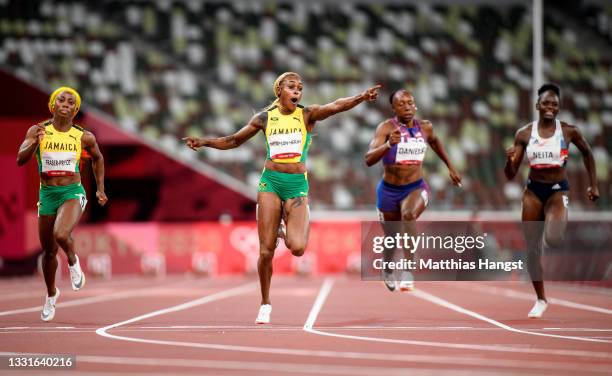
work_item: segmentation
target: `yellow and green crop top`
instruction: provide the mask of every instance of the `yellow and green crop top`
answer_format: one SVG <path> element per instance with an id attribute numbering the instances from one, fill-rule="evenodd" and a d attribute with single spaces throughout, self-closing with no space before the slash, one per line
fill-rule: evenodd
<path id="1" fill-rule="evenodd" d="M 293 113 L 284 116 L 276 105 L 267 111 L 268 118 L 265 132 L 267 152 L 267 158 L 278 163 L 292 163 L 305 162 L 311 142 L 311 135 L 307 130 L 303 115 L 303 106 L 299 105 Z"/>
<path id="2" fill-rule="evenodd" d="M 37 149 L 36 153 L 39 169 L 39 173 L 49 176 L 64 176 L 73 175 L 79 172 L 79 163 L 81 158 L 82 146 L 81 139 L 84 133 L 84 129 L 74 124 L 68 131 L 64 132 L 57 131 L 53 126 L 52 122 L 49 121 L 44 124 L 45 128 L 45 134 Z"/>

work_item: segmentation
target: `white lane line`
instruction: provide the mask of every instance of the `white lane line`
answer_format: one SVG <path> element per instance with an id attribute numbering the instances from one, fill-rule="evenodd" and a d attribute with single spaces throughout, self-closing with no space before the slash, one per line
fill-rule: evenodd
<path id="1" fill-rule="evenodd" d="M 331 287 L 324 284 L 319 293 L 308 318 L 314 317 L 314 320 L 307 320 L 308 330 L 304 324 L 304 330 L 311 333 L 324 336 L 382 343 L 400 344 L 404 345 L 425 346 L 441 348 L 448 348 L 464 350 L 503 352 L 530 354 L 539 354 L 565 356 L 590 357 L 604 359 L 612 359 L 612 353 L 576 350 L 552 349 L 548 349 L 532 347 L 518 347 L 499 345 L 483 345 L 456 343 L 450 343 L 427 341 L 409 340 L 362 336 L 351 335 L 327 332 L 322 330 L 314 329 L 314 324 L 326 298 L 329 294 Z"/>
<path id="2" fill-rule="evenodd" d="M 16 326 L 18 327 L 6 327 L 0 328 L 0 330 L 48 330 L 61 329 L 68 330 L 73 329 L 77 329 L 76 327 L 70 326 L 66 326 L 46 327 L 39 326 L 33 327 L 20 327 Z"/>
<path id="3" fill-rule="evenodd" d="M 0 331 L 0 336 L 10 334 L 39 334 L 62 333 L 95 333 L 95 329 L 91 328 L 92 329 L 77 329 L 68 331 L 55 329 L 51 330 L 10 330 Z M 180 329 L 181 330 L 171 329 L 158 329 L 154 330 L 150 329 L 145 330 L 141 329 L 130 329 L 128 328 L 124 329 L 121 328 L 113 330 L 116 332 L 127 333 L 125 332 L 136 333 L 181 333 L 183 332 L 194 333 L 194 330 Z M 303 326 L 298 328 L 284 329 L 258 329 L 233 331 L 223 330 L 215 330 L 213 333 L 217 332 L 228 333 L 251 332 L 263 331 L 270 332 L 288 332 L 303 331 Z M 608 339 L 612 339 L 612 336 L 597 336 L 589 335 L 582 338 Z M 339 329 L 330 329 L 335 331 Z M 352 332 L 355 329 L 351 329 Z"/>
<path id="4" fill-rule="evenodd" d="M 518 329 L 502 323 L 475 312 L 459 306 L 446 300 L 419 289 L 416 289 L 411 295 L 449 309 L 472 317 L 512 332 L 537 336 L 574 340 L 580 341 L 604 343 L 612 343 L 612 341 L 606 340 L 586 338 L 583 337 L 567 336 L 536 332 Z"/>
<path id="5" fill-rule="evenodd" d="M 575 366 L 570 363 L 562 363 L 539 362 L 519 360 L 496 359 L 490 358 L 462 356 L 414 355 L 416 354 L 355 352 L 319 350 L 278 348 L 257 346 L 245 346 L 176 341 L 156 340 L 114 335 L 105 332 L 106 330 L 147 318 L 194 307 L 196 301 L 192 301 L 180 305 L 157 311 L 99 329 L 95 332 L 109 338 L 139 343 L 195 348 L 256 353 L 269 355 L 273 354 L 280 355 L 317 357 L 337 359 L 365 360 L 373 360 L 380 361 L 386 364 L 391 361 L 405 363 L 422 363 L 438 365 L 442 363 L 454 365 L 462 365 L 474 367 L 493 367 L 497 370 L 501 367 L 568 370 Z M 611 359 L 610 354 L 604 353 L 581 351 L 559 351 L 556 355 L 573 355 L 583 357 L 589 357 Z M 235 291 L 248 286 L 242 286 L 231 291 L 229 290 L 197 300 L 201 305 L 208 301 L 216 300 L 246 292 L 247 291 Z M 516 352 L 525 353 L 538 353 L 538 349 L 508 348 Z M 610 370 L 606 366 L 598 369 L 594 366 L 593 371 L 606 373 Z M 496 351 L 505 351 L 502 347 Z"/>
<path id="6" fill-rule="evenodd" d="M 535 300 L 534 295 L 517 291 L 512 289 L 491 286 L 475 285 L 471 285 L 469 288 L 470 291 L 479 291 L 495 295 L 501 295 L 507 297 L 518 299 L 533 301 Z M 576 309 L 612 315 L 612 310 L 606 308 L 574 302 L 563 299 L 555 298 L 548 298 L 549 302 L 552 304 Z M 466 287 L 460 286 L 460 288 L 468 289 Z"/>
<path id="7" fill-rule="evenodd" d="M 303 327 L 305 331 L 309 331 L 313 326 L 319 313 L 333 286 L 334 280 L 330 278 L 326 278 L 324 281 L 311 310 Z"/>
<path id="8" fill-rule="evenodd" d="M 56 308 L 77 306 L 102 302 L 136 296 L 143 296 L 151 294 L 151 289 L 141 289 L 143 290 L 127 291 L 101 296 L 97 296 L 80 299 L 77 299 L 66 302 L 61 302 L 56 305 Z M 24 308 L 0 312 L 0 316 L 7 316 L 25 313 L 38 312 L 42 309 L 42 304 L 34 307 Z"/>
<path id="9" fill-rule="evenodd" d="M 95 294 L 108 293 L 108 290 L 117 285 L 123 289 L 125 289 L 126 285 L 134 285 L 137 280 L 131 279 L 129 280 L 113 280 L 112 282 L 108 281 L 97 281 L 94 287 L 88 287 L 88 293 Z M 4 294 L 0 293 L 3 298 L 3 301 L 18 300 L 29 298 L 37 298 L 44 297 L 45 288 L 43 284 L 42 286 L 37 278 L 35 283 L 31 283 L 36 286 L 37 291 L 17 292 Z M 23 289 L 25 285 L 20 285 L 15 287 L 18 288 Z M 138 284 L 142 286 L 142 282 L 138 281 Z M 62 287 L 60 284 L 58 287 Z"/>
<path id="10" fill-rule="evenodd" d="M 276 326 L 272 325 L 263 326 L 243 325 L 194 325 L 150 326 L 131 326 L 130 329 L 192 329 L 215 330 L 222 330 L 226 329 L 235 330 L 247 330 L 251 329 L 260 330 L 303 330 L 303 326 Z M 478 328 L 463 326 L 421 326 L 417 327 L 413 326 L 326 326 L 325 329 L 342 330 L 417 330 L 421 331 L 432 330 L 497 330 L 497 328 Z"/>
<path id="11" fill-rule="evenodd" d="M 265 354 L 275 354 L 293 356 L 299 356 L 322 357 L 336 359 L 358 359 L 377 360 L 385 363 L 392 361 L 410 363 L 419 362 L 439 365 L 441 363 L 456 365 L 477 366 L 504 367 L 543 369 L 569 370 L 576 365 L 569 363 L 557 363 L 517 360 L 495 359 L 479 357 L 453 356 L 448 357 L 435 355 L 396 354 L 382 353 L 346 352 L 322 350 L 294 349 L 252 346 L 229 345 L 145 339 L 107 334 L 106 330 L 147 318 L 194 307 L 196 301 L 191 301 L 180 305 L 157 311 L 102 328 L 96 330 L 98 334 L 111 338 L 132 342 L 194 348 L 247 352 Z M 611 354 L 582 351 L 560 351 L 557 355 L 573 355 L 609 359 Z M 236 291 L 230 295 L 237 295 L 242 292 L 236 290 L 244 286 L 216 294 L 214 301 L 229 296 L 231 291 Z M 605 373 L 609 371 L 609 367 L 599 367 L 595 365 L 588 370 Z M 519 352 L 538 353 L 537 349 L 512 349 Z M 200 304 L 204 304 L 203 299 L 213 300 L 213 295 L 198 300 Z M 580 369 L 584 371 L 584 367 Z"/>
<path id="12" fill-rule="evenodd" d="M 275 326 L 231 325 L 191 325 L 187 326 L 177 325 L 179 326 L 133 326 L 114 329 L 117 331 L 189 331 L 193 330 L 204 331 L 281 331 L 303 330 L 304 326 Z M 339 331 L 340 330 L 387 331 L 429 331 L 433 330 L 440 331 L 500 331 L 504 329 L 496 327 L 473 327 L 455 326 L 451 327 L 443 326 L 424 326 L 420 327 L 406 326 L 324 326 L 319 329 Z M 49 327 L 43 326 L 21 327 L 18 326 L 14 327 L 0 327 L 0 331 L 9 331 L 22 330 L 26 332 L 56 330 L 69 330 L 90 331 L 95 329 L 90 327 L 73 327 L 67 326 Z M 557 331 L 580 332 L 612 332 L 612 329 L 594 328 L 532 328 L 531 331 Z"/>
<path id="13" fill-rule="evenodd" d="M 578 331 L 595 332 L 612 332 L 612 329 L 596 328 L 542 328 L 542 330 L 546 330 L 565 331 Z"/>
<path id="14" fill-rule="evenodd" d="M 19 335 L 28 334 L 37 334 L 58 333 L 71 333 L 69 334 L 76 333 L 90 333 L 94 332 L 94 328 L 89 330 L 75 330 L 71 331 L 61 330 L 51 330 L 39 331 L 35 330 L 27 331 L 4 331 L 0 332 L 0 336 L 4 335 L 5 334 L 21 334 Z M 20 337 L 18 338 L 22 338 L 24 337 Z"/>
<path id="15" fill-rule="evenodd" d="M 236 331 L 249 330 L 260 331 L 264 330 L 268 331 L 281 330 L 303 330 L 305 326 L 276 326 L 272 325 L 266 326 L 240 325 L 171 325 L 169 326 L 133 326 L 122 328 L 118 328 L 115 330 L 147 331 L 148 330 L 174 330 L 178 331 L 185 330 L 199 330 L 203 331 L 232 330 Z M 410 326 L 325 326 L 318 328 L 328 330 L 359 330 L 382 331 L 429 331 L 433 330 L 442 331 L 499 331 L 503 329 L 496 327 L 436 326 L 422 326 L 418 327 Z M 0 327 L 0 330 L 23 330 L 27 331 L 34 330 L 54 330 L 58 329 L 69 330 L 93 330 L 93 328 L 85 326 L 81 327 L 67 326 L 48 327 L 46 326 L 16 326 L 12 327 Z M 532 328 L 531 331 L 563 331 L 586 332 L 612 332 L 612 329 L 596 328 L 548 328 Z"/>
<path id="16" fill-rule="evenodd" d="M 255 289 L 255 283 L 247 283 L 249 284 L 239 286 L 234 288 L 217 293 L 205 296 L 201 298 L 177 305 L 167 308 L 155 311 L 120 322 L 103 327 L 96 330 L 96 334 L 106 337 L 113 338 L 118 337 L 107 333 L 108 330 L 139 321 L 153 317 L 169 313 L 176 312 L 212 302 L 218 300 L 243 294 Z"/>
<path id="17" fill-rule="evenodd" d="M 136 332 L 150 333 L 155 332 L 175 333 L 184 332 L 206 332 L 213 333 L 217 332 L 228 333 L 253 332 L 292 332 L 304 330 L 303 326 L 297 327 L 265 327 L 258 327 L 220 328 L 213 327 L 207 328 L 193 328 L 189 329 L 183 328 L 164 328 L 156 327 L 152 328 L 140 327 L 121 327 L 112 329 L 115 333 Z M 5 334 L 22 334 L 45 333 L 88 333 L 95 332 L 96 328 L 85 328 L 59 329 L 51 327 L 49 328 L 15 328 L 11 329 L 5 328 L 0 329 L 0 335 Z M 390 331 L 399 333 L 398 329 L 394 328 L 361 328 L 339 327 L 325 327 L 320 330 L 333 331 L 375 331 L 373 332 Z M 472 329 L 479 331 L 503 331 L 501 328 L 494 327 L 492 328 Z M 608 336 L 595 336 L 592 334 L 584 338 L 599 338 L 604 339 L 612 337 Z M 419 332 L 435 330 L 440 330 L 433 327 L 426 329 L 418 329 Z M 538 332 L 541 329 L 531 329 Z M 470 330 L 461 330 L 464 332 Z"/>
<path id="18" fill-rule="evenodd" d="M 150 280 L 143 277 L 130 278 L 120 277 L 113 277 L 112 280 L 105 280 L 92 277 L 95 281 L 95 285 L 93 284 L 87 288 L 88 293 L 95 294 L 99 290 L 99 294 L 105 294 L 117 287 L 124 291 L 127 287 L 136 288 L 150 287 Z M 28 290 L 36 289 L 38 292 L 29 291 L 23 292 L 12 292 L 6 293 L 0 292 L 0 296 L 3 296 L 3 301 L 14 300 L 25 298 L 42 298 L 44 301 L 45 286 L 41 283 L 39 278 L 34 278 L 26 281 L 22 281 L 18 283 L 14 283 L 14 286 L 6 284 L 1 284 L 0 286 L 9 286 L 13 289 Z M 162 282 L 165 287 L 169 284 L 177 284 L 177 282 L 183 282 L 182 277 L 181 279 L 166 277 L 161 280 L 156 278 L 155 282 Z M 62 288 L 62 284 L 69 290 L 69 285 L 63 284 L 62 280 L 58 280 L 58 287 Z"/>
<path id="19" fill-rule="evenodd" d="M 157 293 L 159 289 L 165 290 L 169 287 L 167 286 L 160 287 L 160 286 L 154 288 L 148 287 L 135 290 L 122 291 L 105 295 L 92 296 L 90 297 L 80 299 L 76 299 L 65 302 L 61 302 L 56 305 L 56 308 L 63 308 L 103 302 L 120 299 L 132 297 L 153 295 Z M 43 304 L 33 307 L 17 309 L 5 311 L 0 311 L 0 317 L 25 313 L 40 312 Z M 179 284 L 179 282 L 175 282 L 172 284 Z M 43 303 L 44 299 L 40 301 Z"/>

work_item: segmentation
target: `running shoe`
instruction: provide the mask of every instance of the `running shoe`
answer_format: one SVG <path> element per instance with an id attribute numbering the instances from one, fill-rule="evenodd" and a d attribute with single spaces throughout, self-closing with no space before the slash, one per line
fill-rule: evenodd
<path id="1" fill-rule="evenodd" d="M 46 322 L 50 321 L 54 318 L 55 312 L 55 306 L 58 298 L 60 294 L 60 290 L 56 286 L 56 291 L 55 295 L 51 297 L 47 296 L 46 295 L 45 303 L 42 310 L 41 315 L 41 319 Z"/>
<path id="2" fill-rule="evenodd" d="M 414 289 L 414 278 L 411 272 L 407 271 L 403 271 L 401 275 L 401 279 L 399 282 L 399 287 L 400 291 L 404 292 L 413 291 Z"/>
<path id="3" fill-rule="evenodd" d="M 383 271 L 383 282 L 387 289 L 392 292 L 396 290 L 396 283 L 395 278 L 393 272 L 389 273 L 385 271 Z"/>
<path id="4" fill-rule="evenodd" d="M 76 261 L 74 265 L 69 267 L 70 273 L 70 277 L 73 291 L 79 291 L 84 285 L 86 280 L 84 274 L 81 269 L 78 256 L 75 254 Z"/>
<path id="5" fill-rule="evenodd" d="M 260 306 L 260 307 L 258 315 L 255 321 L 256 324 L 266 324 L 270 323 L 270 315 L 272 310 L 272 306 L 269 304 L 264 304 Z"/>
<path id="6" fill-rule="evenodd" d="M 528 314 L 528 318 L 541 318 L 546 309 L 547 309 L 548 305 L 547 301 L 540 299 L 538 299 L 531 310 Z"/>

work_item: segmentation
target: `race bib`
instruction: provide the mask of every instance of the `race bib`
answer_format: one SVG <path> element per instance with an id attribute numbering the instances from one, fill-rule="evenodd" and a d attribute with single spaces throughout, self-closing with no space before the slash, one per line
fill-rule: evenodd
<path id="1" fill-rule="evenodd" d="M 410 138 L 397 144 L 396 163 L 401 164 L 419 164 L 423 161 L 427 147 L 423 137 L 418 138 Z"/>
<path id="2" fill-rule="evenodd" d="M 55 176 L 72 175 L 75 173 L 77 164 L 76 155 L 74 152 L 54 152 L 46 151 L 42 153 L 42 172 L 50 176 Z"/>
<path id="3" fill-rule="evenodd" d="M 530 140 L 527 150 L 528 158 L 530 166 L 534 168 L 545 168 L 563 166 L 564 158 L 562 147 L 561 135 L 556 135 L 549 139 L 544 139 L 533 137 Z"/>
<path id="4" fill-rule="evenodd" d="M 270 151 L 270 157 L 272 160 L 277 159 L 288 159 L 301 156 L 302 150 L 302 133 L 295 133 L 281 134 L 276 134 L 268 136 Z"/>

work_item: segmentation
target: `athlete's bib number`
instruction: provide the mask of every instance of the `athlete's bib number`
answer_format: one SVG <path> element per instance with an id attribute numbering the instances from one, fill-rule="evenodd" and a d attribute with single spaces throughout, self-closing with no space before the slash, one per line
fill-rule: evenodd
<path id="1" fill-rule="evenodd" d="M 532 137 L 527 148 L 528 158 L 530 166 L 537 169 L 542 168 L 558 167 L 563 165 L 564 159 L 563 151 L 561 145 L 561 138 L 559 135 L 555 135 L 552 139 L 539 139 Z"/>
<path id="2" fill-rule="evenodd" d="M 42 173 L 52 176 L 73 175 L 76 170 L 76 154 L 73 152 L 42 152 Z"/>
<path id="3" fill-rule="evenodd" d="M 396 163 L 401 164 L 419 164 L 423 161 L 427 147 L 427 146 L 423 138 L 408 138 L 408 139 L 397 144 Z"/>
<path id="4" fill-rule="evenodd" d="M 269 141 L 270 153 L 271 159 L 289 159 L 301 156 L 302 148 L 302 133 L 291 133 L 287 134 L 277 134 L 268 136 Z"/>

